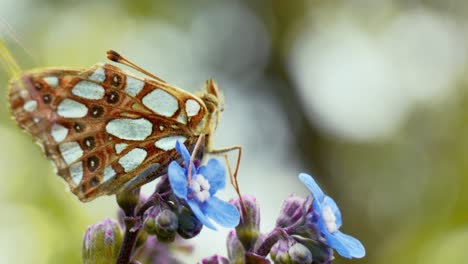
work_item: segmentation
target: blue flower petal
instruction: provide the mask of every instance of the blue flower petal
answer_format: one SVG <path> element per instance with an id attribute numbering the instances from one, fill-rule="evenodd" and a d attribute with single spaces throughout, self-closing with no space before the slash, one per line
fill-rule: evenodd
<path id="1" fill-rule="evenodd" d="M 336 218 L 336 223 L 338 228 L 340 228 L 342 224 L 342 218 L 341 213 L 337 205 L 334 200 L 330 197 L 329 196 L 325 196 L 322 206 L 329 206 L 331 209 Z"/>
<path id="2" fill-rule="evenodd" d="M 346 258 L 361 258 L 365 256 L 365 249 L 361 242 L 355 238 L 351 236 L 345 234 L 339 231 L 329 234 L 326 237 L 328 243 L 342 256 Z"/>
<path id="3" fill-rule="evenodd" d="M 180 153 L 183 158 L 185 162 L 185 165 L 188 169 L 188 167 L 190 160 L 191 157 L 189 152 L 184 144 L 179 141 L 177 141 L 176 144 L 176 149 L 178 153 Z"/>
<path id="4" fill-rule="evenodd" d="M 187 180 L 184 169 L 175 161 L 172 161 L 169 166 L 168 169 L 168 176 L 171 187 L 175 195 L 180 198 L 186 199 L 187 197 Z"/>
<path id="5" fill-rule="evenodd" d="M 327 231 L 323 232 L 324 236 L 325 236 L 326 242 L 330 247 L 337 251 L 337 253 L 343 257 L 348 258 L 352 258 L 351 254 L 347 247 L 336 237 Z"/>
<path id="6" fill-rule="evenodd" d="M 299 179 L 302 181 L 311 192 L 314 198 L 314 200 L 316 199 L 320 202 L 322 202 L 325 196 L 323 192 L 319 186 L 313 178 L 313 177 L 309 175 L 304 173 L 300 173 L 299 175 Z"/>
<path id="7" fill-rule="evenodd" d="M 213 230 L 217 230 L 216 228 L 203 212 L 200 207 L 200 206 L 196 201 L 192 200 L 186 200 L 192 211 L 200 222 L 204 225 Z"/>
<path id="8" fill-rule="evenodd" d="M 210 195 L 214 195 L 218 190 L 223 189 L 225 188 L 226 182 L 225 171 L 224 167 L 220 161 L 216 159 L 210 159 L 207 164 L 199 168 L 198 173 L 204 176 L 208 181 L 210 185 Z"/>
<path id="9" fill-rule="evenodd" d="M 240 214 L 236 207 L 233 205 L 224 201 L 223 201 L 216 197 L 211 197 L 206 203 L 205 209 L 206 215 L 212 219 L 220 225 L 225 227 L 230 228 L 236 227 L 239 223 L 240 219 Z"/>
<path id="10" fill-rule="evenodd" d="M 322 204 L 315 199 L 314 199 L 312 203 L 312 206 L 315 212 L 317 212 L 320 216 L 321 218 L 322 216 Z"/>

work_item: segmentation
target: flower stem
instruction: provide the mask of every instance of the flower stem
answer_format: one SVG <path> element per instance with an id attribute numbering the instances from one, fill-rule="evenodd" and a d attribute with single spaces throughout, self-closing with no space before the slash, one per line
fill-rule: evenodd
<path id="1" fill-rule="evenodd" d="M 157 203 L 162 201 L 162 196 L 166 196 L 166 193 L 160 194 L 161 191 L 163 191 L 163 184 L 158 185 L 155 191 L 145 202 L 141 207 L 133 210 L 128 210 L 125 213 L 125 232 L 122 245 L 120 249 L 119 254 L 117 261 L 117 264 L 129 264 L 131 260 L 132 255 L 138 236 L 140 229 L 142 228 L 143 216 L 146 210 Z M 161 180 L 164 181 L 165 177 Z"/>
<path id="2" fill-rule="evenodd" d="M 131 220 L 127 220 L 125 221 L 126 225 L 126 229 L 125 231 L 124 238 L 119 254 L 117 261 L 117 264 L 129 264 L 135 243 L 136 241 L 141 227 L 139 227 L 135 226 L 135 220 L 133 219 Z"/>

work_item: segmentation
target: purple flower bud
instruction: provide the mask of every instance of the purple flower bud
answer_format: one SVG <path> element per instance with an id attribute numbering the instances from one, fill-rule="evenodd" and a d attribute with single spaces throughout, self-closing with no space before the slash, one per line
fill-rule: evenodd
<path id="1" fill-rule="evenodd" d="M 87 264 L 112 263 L 116 262 L 122 242 L 122 233 L 118 223 L 110 219 L 106 219 L 101 222 L 91 226 L 89 226 L 84 236 L 82 252 L 83 262 Z"/>
<path id="2" fill-rule="evenodd" d="M 307 213 L 309 206 L 306 205 L 307 200 L 303 198 L 297 196 L 292 193 L 283 203 L 278 217 L 276 222 L 276 226 L 279 227 L 285 228 L 293 225 L 302 219 Z"/>
<path id="3" fill-rule="evenodd" d="M 175 213 L 168 209 L 164 209 L 156 216 L 155 223 L 155 230 L 159 241 L 168 243 L 174 241 L 177 232 L 178 226 L 178 217 Z"/>
<path id="4" fill-rule="evenodd" d="M 178 225 L 178 229 L 177 231 L 179 235 L 183 238 L 188 239 L 194 237 L 199 234 L 203 227 L 203 225 L 193 213 L 191 210 L 185 207 L 182 207 L 178 216 L 179 221 Z"/>
<path id="5" fill-rule="evenodd" d="M 252 251 L 255 244 L 258 238 L 260 233 L 259 229 L 260 221 L 260 209 L 255 197 L 253 196 L 241 196 L 245 207 L 242 207 L 240 199 L 231 202 L 239 211 L 241 215 L 239 225 L 235 228 L 237 237 L 241 241 L 246 251 Z"/>
<path id="6" fill-rule="evenodd" d="M 239 239 L 237 237 L 235 231 L 230 231 L 227 238 L 227 245 L 228 257 L 231 261 L 233 263 L 245 263 L 245 260 L 244 255 L 245 251 L 243 246 Z"/>
<path id="7" fill-rule="evenodd" d="M 206 258 L 203 258 L 201 262 L 203 264 L 228 264 L 230 263 L 228 259 L 222 256 L 216 255 L 211 256 Z"/>

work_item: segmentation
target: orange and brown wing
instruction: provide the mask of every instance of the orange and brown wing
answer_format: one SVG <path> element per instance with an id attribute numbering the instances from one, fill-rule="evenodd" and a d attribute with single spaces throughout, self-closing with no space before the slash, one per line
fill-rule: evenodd
<path id="1" fill-rule="evenodd" d="M 174 148 L 176 140 L 182 141 L 189 147 L 193 145 L 198 137 L 195 131 L 206 122 L 207 108 L 200 99 L 189 93 L 162 82 L 141 79 L 124 72 L 111 64 L 93 66 L 88 70 L 69 70 L 53 69 L 27 72 L 20 79 L 12 81 L 9 95 L 12 114 L 23 129 L 32 134 L 43 147 L 46 154 L 56 165 L 58 175 L 65 179 L 73 192 L 84 202 L 104 194 L 112 194 L 124 189 L 136 188 L 164 173 L 169 162 L 178 157 Z"/>

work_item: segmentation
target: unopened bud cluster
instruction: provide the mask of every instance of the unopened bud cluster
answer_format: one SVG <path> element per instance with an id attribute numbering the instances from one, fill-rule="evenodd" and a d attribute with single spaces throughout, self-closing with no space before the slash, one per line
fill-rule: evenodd
<path id="1" fill-rule="evenodd" d="M 175 213 L 168 209 L 161 210 L 163 211 L 157 210 L 157 214 L 150 214 L 148 218 L 147 216 L 144 221 L 144 229 L 148 234 L 157 235 L 159 241 L 166 242 L 170 242 L 174 241 L 176 234 L 178 226 L 178 218 Z"/>
<path id="2" fill-rule="evenodd" d="M 307 199 L 292 195 L 285 199 L 282 205 L 273 230 L 266 233 L 260 232 L 260 208 L 254 196 L 243 196 L 229 203 L 219 199 L 214 194 L 225 186 L 224 170 L 218 161 L 212 160 L 202 166 L 196 162 L 190 163 L 191 156 L 183 144 L 177 143 L 176 148 L 186 163 L 194 167 L 181 166 L 176 161 L 170 164 L 167 177 L 163 177 L 156 187 L 156 191 L 147 199 L 142 199 L 138 190 L 117 194 L 117 202 L 121 209 L 119 213 L 120 224 L 108 219 L 89 227 L 85 235 L 83 245 L 83 260 L 84 264 L 120 263 L 179 263 L 171 253 L 171 248 L 185 249 L 190 253 L 191 247 L 180 242 L 184 239 L 189 239 L 198 235 L 204 226 L 216 230 L 213 221 L 225 227 L 232 228 L 227 237 L 227 257 L 215 255 L 202 259 L 200 264 L 266 264 L 271 263 L 268 257 L 276 264 L 330 264 L 334 258 L 334 249 L 340 255 L 346 258 L 362 258 L 365 254 L 365 249 L 359 240 L 344 234 L 339 230 L 342 224 L 341 213 L 333 199 L 325 194 L 311 176 L 301 172 L 299 178 L 312 193 Z"/>
<path id="3" fill-rule="evenodd" d="M 230 232 L 227 239 L 228 259 L 231 264 L 252 263 L 257 264 L 270 263 L 267 257 L 269 254 L 274 263 L 281 264 L 309 264 L 313 263 L 322 264 L 330 263 L 333 258 L 332 251 L 317 234 L 317 229 L 312 220 L 316 216 L 311 208 L 311 201 L 291 194 L 282 204 L 279 215 L 276 222 L 276 228 L 269 233 L 263 235 L 260 231 L 260 215 L 259 206 L 255 198 L 251 196 L 244 196 L 240 199 L 232 202 L 241 212 L 241 219 L 240 223 L 234 230 Z M 219 258 L 212 257 L 202 260 L 202 263 L 223 263 Z"/>

